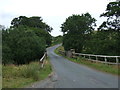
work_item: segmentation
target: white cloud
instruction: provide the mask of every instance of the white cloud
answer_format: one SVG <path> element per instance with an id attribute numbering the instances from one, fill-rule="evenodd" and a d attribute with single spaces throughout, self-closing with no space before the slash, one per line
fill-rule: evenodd
<path id="1" fill-rule="evenodd" d="M 95 18 L 100 20 L 99 17 L 99 15 L 105 11 L 107 4 L 111 1 L 116 1 L 114 0 L 0 0 L 0 24 L 2 24 L 8 26 L 10 25 L 10 22 L 12 19 L 21 15 L 28 16 L 42 16 L 44 21 L 50 25 L 54 28 L 54 31 L 52 33 L 53 36 L 59 35 L 59 32 L 61 24 L 64 22 L 67 17 L 73 14 L 79 14 L 89 12 Z M 97 22 L 100 23 L 100 22 L 101 21 Z"/>

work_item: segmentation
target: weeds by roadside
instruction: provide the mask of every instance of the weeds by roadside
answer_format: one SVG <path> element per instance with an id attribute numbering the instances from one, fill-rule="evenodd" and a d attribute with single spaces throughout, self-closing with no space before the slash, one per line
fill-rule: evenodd
<path id="1" fill-rule="evenodd" d="M 23 87 L 32 83 L 36 81 L 42 80 L 46 78 L 51 72 L 52 70 L 49 60 L 44 61 L 46 62 L 44 68 L 42 68 L 44 69 L 40 68 L 40 66 L 39 62 L 33 62 L 29 64 L 19 66 L 11 65 L 2 66 L 3 74 L 2 72 L 3 76 L 2 74 L 3 78 L 2 76 L 3 83 L 2 84 L 3 86 L 1 87 L 6 88 L 18 88 Z"/>
<path id="2" fill-rule="evenodd" d="M 0 62 L 0 90 L 2 87 L 2 66 Z"/>

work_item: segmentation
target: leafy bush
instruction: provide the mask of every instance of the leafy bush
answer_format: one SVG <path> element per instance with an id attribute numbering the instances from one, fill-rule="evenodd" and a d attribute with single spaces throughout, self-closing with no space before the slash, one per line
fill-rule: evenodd
<path id="1" fill-rule="evenodd" d="M 51 32 L 52 28 L 45 23 L 44 23 L 42 18 L 40 17 L 31 17 L 29 18 L 25 16 L 21 16 L 17 18 L 15 18 L 11 21 L 11 25 L 9 29 L 5 30 L 2 30 L 2 47 L 3 45 L 2 52 L 3 56 L 2 61 L 3 64 L 7 64 L 11 63 L 19 65 L 20 64 L 25 64 L 37 59 L 39 59 L 43 56 L 46 47 L 51 45 L 52 36 L 48 33 Z"/>
<path id="2" fill-rule="evenodd" d="M 22 64 L 28 63 L 36 59 L 38 59 L 42 57 L 45 51 L 46 43 L 44 42 L 46 42 L 44 38 L 42 37 L 38 37 L 32 29 L 27 27 L 28 28 L 22 27 L 17 27 L 19 28 L 10 29 L 6 31 L 3 30 L 3 36 L 2 41 L 3 39 L 3 50 L 2 48 L 3 54 L 3 64 L 6 64 L 10 62 L 10 63 L 19 64 L 17 65 Z"/>
<path id="3" fill-rule="evenodd" d="M 85 53 L 97 54 L 108 55 L 112 55 L 110 56 L 115 55 L 120 55 L 119 47 L 118 43 L 119 45 L 118 40 L 119 42 L 119 35 L 118 34 L 120 33 L 113 31 L 97 31 L 92 34 L 90 39 L 85 41 L 87 42 L 84 44 L 84 47 L 82 52 Z"/>

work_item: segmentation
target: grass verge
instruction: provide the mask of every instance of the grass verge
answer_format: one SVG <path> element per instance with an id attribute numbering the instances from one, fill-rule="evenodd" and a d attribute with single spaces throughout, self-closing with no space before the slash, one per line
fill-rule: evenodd
<path id="1" fill-rule="evenodd" d="M 2 74 L 3 78 L 2 76 L 2 88 L 22 88 L 37 81 L 43 80 L 44 79 L 52 72 L 52 68 L 50 63 L 48 59 L 48 57 L 46 61 L 45 59 L 45 63 L 44 68 L 40 68 L 40 66 L 39 62 L 31 62 L 31 63 L 27 65 L 23 65 L 19 66 L 11 65 L 2 66 L 2 72 L 3 70 Z"/>
<path id="2" fill-rule="evenodd" d="M 2 66 L 0 62 L 0 89 L 2 89 Z"/>
<path id="3" fill-rule="evenodd" d="M 119 73 L 120 66 L 116 65 L 110 65 L 96 62 L 93 62 L 82 57 L 77 57 L 76 59 L 74 58 L 69 58 L 65 56 L 64 57 L 71 61 L 76 63 L 85 65 L 89 67 L 100 71 L 109 73 L 115 75 L 119 75 L 120 77 L 120 71 Z M 59 55 L 62 56 L 59 52 L 59 50 L 65 51 L 64 50 L 63 46 L 59 46 L 61 47 L 56 48 L 54 52 Z"/>

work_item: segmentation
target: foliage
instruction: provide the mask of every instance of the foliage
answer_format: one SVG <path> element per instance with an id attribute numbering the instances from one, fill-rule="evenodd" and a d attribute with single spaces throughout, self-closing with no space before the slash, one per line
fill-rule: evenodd
<path id="1" fill-rule="evenodd" d="M 45 79 L 51 72 L 52 71 L 50 63 L 48 59 L 45 61 L 48 63 L 46 63 L 44 68 L 42 69 L 40 69 L 40 65 L 39 62 L 31 62 L 30 64 L 20 65 L 21 66 L 10 65 L 2 66 L 3 76 L 2 78 L 3 86 L 1 87 L 6 88 L 22 88 L 26 86 L 27 85 L 29 85 L 34 82 L 37 81 Z"/>
<path id="2" fill-rule="evenodd" d="M 14 18 L 11 22 L 12 26 L 8 29 L 4 30 L 2 30 L 2 46 L 3 46 L 2 50 L 3 54 L 2 61 L 3 64 L 9 64 L 11 63 L 19 65 L 20 64 L 25 64 L 30 62 L 36 59 L 40 59 L 43 55 L 45 51 L 46 47 L 51 46 L 52 36 L 48 33 L 52 30 L 46 23 L 42 22 L 42 18 L 40 17 L 31 17 L 29 18 L 25 16 L 21 16 L 17 18 Z"/>
<path id="3" fill-rule="evenodd" d="M 107 5 L 106 12 L 102 14 L 101 13 L 101 17 L 107 17 L 107 21 L 104 21 L 100 26 L 98 29 L 100 32 L 101 30 L 101 33 L 97 33 L 101 35 L 99 38 L 105 37 L 104 38 L 104 40 L 98 40 L 102 43 L 100 44 L 104 44 L 100 47 L 101 49 L 102 51 L 103 49 L 102 53 L 99 54 L 102 54 L 103 52 L 103 50 L 105 54 L 110 55 L 120 55 L 120 46 L 119 48 L 120 42 L 120 1 L 116 2 L 111 2 Z M 101 43 L 97 43 L 97 45 L 99 44 Z M 100 50 L 99 47 L 98 49 Z"/>
<path id="4" fill-rule="evenodd" d="M 96 21 L 93 17 L 92 19 L 91 15 L 88 13 L 84 14 L 80 15 L 82 16 L 78 15 L 73 15 L 68 17 L 64 23 L 63 22 L 61 29 L 62 27 L 62 32 L 64 33 L 68 32 L 66 33 L 74 33 L 72 34 L 77 33 L 86 34 L 90 33 L 93 29 L 93 26 L 95 26 L 95 21 Z"/>
<path id="5" fill-rule="evenodd" d="M 43 38 L 45 40 L 46 46 L 47 47 L 51 45 L 52 43 L 52 36 L 47 32 L 41 29 L 32 28 L 32 29 L 38 37 Z"/>
<path id="6" fill-rule="evenodd" d="M 80 15 L 75 15 L 68 17 L 64 23 L 63 22 L 61 29 L 62 27 L 62 31 L 64 34 L 63 41 L 63 45 L 65 49 L 66 50 L 75 49 L 76 52 L 86 53 L 104 55 L 111 55 L 120 56 L 120 46 L 119 48 L 120 42 L 120 1 L 118 2 L 111 2 L 107 5 L 106 12 L 102 14 L 101 13 L 101 17 L 107 17 L 107 21 L 104 21 L 99 27 L 97 31 L 92 30 L 94 29 L 93 26 L 95 26 L 95 19 L 91 17 L 91 15 L 89 13 Z"/>
<path id="7" fill-rule="evenodd" d="M 107 30 L 120 31 L 120 1 L 118 2 L 111 2 L 107 5 L 106 12 L 102 14 L 101 13 L 101 18 L 102 16 L 107 17 L 107 21 L 104 21 L 100 27 L 98 28 L 101 30 Z"/>
<path id="8" fill-rule="evenodd" d="M 14 28 L 22 25 L 25 26 L 37 28 L 42 29 L 46 31 L 51 32 L 52 28 L 52 27 L 49 26 L 45 23 L 44 23 L 42 18 L 37 16 L 31 17 L 29 18 L 25 16 L 20 16 L 16 18 L 15 18 L 11 21 L 11 25 L 13 25 L 10 27 Z"/>
<path id="9" fill-rule="evenodd" d="M 3 39 L 2 37 L 3 41 L 3 49 L 2 47 L 3 51 L 3 63 L 5 64 L 10 62 L 16 64 L 23 64 L 28 63 L 33 60 L 38 59 L 41 57 L 42 57 L 43 54 L 45 50 L 45 40 L 43 38 L 39 38 L 33 31 L 32 29 L 31 31 L 31 28 L 18 27 L 18 28 L 11 29 L 5 30 L 3 30 Z"/>
<path id="10" fill-rule="evenodd" d="M 74 48 L 76 52 L 81 52 L 82 49 L 85 42 L 89 37 L 91 33 L 94 29 L 93 26 L 95 26 L 95 21 L 96 21 L 93 17 L 92 19 L 91 15 L 88 13 L 84 14 L 80 15 L 82 16 L 78 15 L 73 15 L 67 18 L 65 22 L 63 23 L 61 29 L 62 27 L 62 31 L 64 34 L 63 41 L 63 45 L 66 51 L 67 50 L 71 50 L 69 49 Z"/>
<path id="11" fill-rule="evenodd" d="M 55 53 L 61 56 L 62 56 L 59 51 L 63 51 L 64 52 L 65 51 L 63 46 L 60 46 L 54 50 Z"/>
<path id="12" fill-rule="evenodd" d="M 58 35 L 60 36 L 52 37 L 52 45 L 54 45 L 62 43 L 63 37 L 64 36 Z"/>
<path id="13" fill-rule="evenodd" d="M 2 50 L 3 54 L 3 58 L 2 60 L 3 64 L 10 63 L 19 64 L 17 65 L 22 64 L 28 63 L 33 60 L 38 59 L 41 57 L 42 57 L 43 54 L 45 50 L 45 42 L 43 38 L 40 38 L 37 36 L 36 35 L 31 29 L 30 31 L 30 28 L 19 27 L 14 29 L 3 30 L 3 39 L 2 37 L 3 43 L 2 42 L 3 47 Z"/>
<path id="14" fill-rule="evenodd" d="M 82 53 L 87 53 L 96 54 L 101 55 L 99 54 L 104 55 L 112 55 L 110 56 L 115 55 L 120 55 L 120 53 L 116 50 L 118 50 L 118 39 L 117 41 L 118 37 L 118 33 L 117 33 L 113 31 L 97 31 L 95 32 L 91 35 L 91 36 L 89 40 L 86 40 L 86 44 L 85 42 L 84 47 Z"/>
<path id="15" fill-rule="evenodd" d="M 40 65 L 35 63 L 31 63 L 27 66 L 22 67 L 25 68 L 21 70 L 21 76 L 27 78 L 32 78 L 34 80 L 40 80 L 39 74 L 40 66 Z"/>

